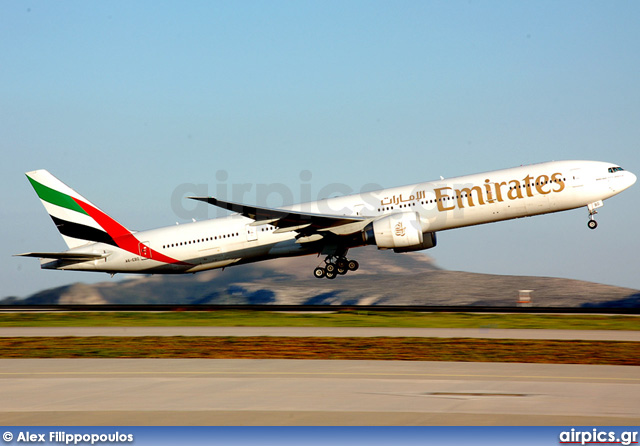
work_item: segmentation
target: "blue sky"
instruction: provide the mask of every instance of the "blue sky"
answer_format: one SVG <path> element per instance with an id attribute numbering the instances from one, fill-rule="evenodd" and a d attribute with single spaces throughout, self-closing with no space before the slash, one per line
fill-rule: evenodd
<path id="1" fill-rule="evenodd" d="M 411 2 L 358 1 L 144 2 L 2 2 L 0 8 L 0 143 L 4 161 L 0 166 L 3 191 L 0 296 L 25 296 L 44 288 L 79 281 L 111 280 L 105 274 L 41 271 L 36 260 L 10 257 L 18 252 L 65 249 L 62 241 L 22 173 L 44 167 L 131 229 L 146 229 L 188 220 L 172 196 L 186 184 L 211 192 L 247 183 L 253 187 L 243 198 L 255 202 L 257 185 L 279 184 L 292 191 L 293 200 L 344 189 L 358 191 L 367 184 L 391 186 L 551 160 L 586 159 L 609 161 L 640 173 L 640 3 L 631 1 L 604 2 L 586 1 L 536 2 L 473 1 Z M 439 233 L 439 246 L 429 252 L 446 269 L 503 274 L 556 276 L 640 288 L 637 256 L 640 185 L 606 202 L 599 215 L 597 231 L 587 229 L 587 209 Z"/>

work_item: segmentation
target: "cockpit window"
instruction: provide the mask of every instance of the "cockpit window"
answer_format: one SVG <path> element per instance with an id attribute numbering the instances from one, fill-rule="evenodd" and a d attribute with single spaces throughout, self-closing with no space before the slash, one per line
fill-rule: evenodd
<path id="1" fill-rule="evenodd" d="M 620 167 L 610 167 L 609 169 L 608 167 L 608 172 L 611 173 L 617 172 L 619 171 L 623 171 L 624 169 Z"/>

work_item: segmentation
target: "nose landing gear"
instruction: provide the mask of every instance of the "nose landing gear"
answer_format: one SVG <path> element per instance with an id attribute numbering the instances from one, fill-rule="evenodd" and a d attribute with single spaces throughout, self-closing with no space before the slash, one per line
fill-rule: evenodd
<path id="1" fill-rule="evenodd" d="M 350 271 L 356 271 L 359 267 L 359 263 L 354 260 L 349 260 L 344 257 L 336 257 L 330 256 L 325 259 L 325 267 L 320 266 L 314 269 L 314 276 L 317 278 L 321 278 L 325 277 L 328 279 L 335 279 L 339 275 L 344 275 Z"/>
<path id="2" fill-rule="evenodd" d="M 591 230 L 596 229 L 598 225 L 594 217 L 595 214 L 597 214 L 597 210 L 596 209 L 602 206 L 603 206 L 603 204 L 602 200 L 595 202 L 588 205 L 589 217 L 588 226 Z"/>

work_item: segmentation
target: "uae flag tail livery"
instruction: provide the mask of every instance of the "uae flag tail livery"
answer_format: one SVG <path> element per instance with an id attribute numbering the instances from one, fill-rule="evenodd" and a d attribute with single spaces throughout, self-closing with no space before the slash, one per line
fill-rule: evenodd
<path id="1" fill-rule="evenodd" d="M 118 248 L 134 255 L 150 259 L 153 255 L 153 250 L 137 239 L 133 232 L 129 230 L 109 216 L 88 200 L 45 170 L 38 170 L 26 173 L 27 177 L 60 233 L 69 250 L 64 252 L 37 252 L 20 254 L 24 256 L 43 258 L 42 267 L 55 268 L 59 266 L 70 265 L 100 260 L 106 261 L 107 257 L 112 253 L 111 248 Z M 173 263 L 182 263 L 157 253 L 155 257 L 162 258 Z M 50 260 L 54 260 L 52 266 Z"/>

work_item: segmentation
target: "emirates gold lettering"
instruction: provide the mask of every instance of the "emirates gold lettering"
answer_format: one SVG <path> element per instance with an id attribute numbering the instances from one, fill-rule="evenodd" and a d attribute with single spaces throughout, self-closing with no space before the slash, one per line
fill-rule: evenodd
<path id="1" fill-rule="evenodd" d="M 439 211 L 455 210 L 455 202 L 459 208 L 471 207 L 505 201 L 505 199 L 514 200 L 522 199 L 526 197 L 535 197 L 534 191 L 541 195 L 546 195 L 553 192 L 558 193 L 565 189 L 565 185 L 561 173 L 554 173 L 550 178 L 547 174 L 536 177 L 528 175 L 521 180 L 513 180 L 495 183 L 491 183 L 490 179 L 486 179 L 483 184 L 484 188 L 480 186 L 467 187 L 456 189 L 447 186 L 434 189 L 436 206 Z M 509 187 L 505 198 L 501 189 L 504 185 Z"/>
<path id="2" fill-rule="evenodd" d="M 508 193 L 508 198 L 511 200 L 522 199 L 523 197 L 521 191 L 520 184 L 518 180 L 512 180 L 509 182 L 510 188 L 510 189 Z"/>
<path id="3" fill-rule="evenodd" d="M 487 196 L 487 202 L 492 203 L 496 201 L 493 199 L 493 195 L 490 182 L 490 179 L 486 179 L 484 184 Z"/>
<path id="4" fill-rule="evenodd" d="M 455 205 L 451 204 L 450 206 L 445 206 L 445 200 L 450 197 L 442 191 L 447 190 L 454 190 L 449 187 L 443 187 L 434 189 L 436 198 L 437 207 L 439 211 L 451 210 L 455 209 Z"/>
<path id="5" fill-rule="evenodd" d="M 541 194 L 545 195 L 551 193 L 551 190 L 544 190 L 543 187 L 548 184 L 550 178 L 546 175 L 540 175 L 536 180 L 536 189 L 539 194 Z"/>
<path id="6" fill-rule="evenodd" d="M 507 183 L 505 182 L 501 182 L 499 183 L 494 183 L 497 200 L 499 202 L 503 202 L 504 200 L 502 197 L 501 187 L 507 185 Z"/>
<path id="7" fill-rule="evenodd" d="M 462 199 L 463 195 L 467 198 L 469 208 L 475 206 L 473 199 L 473 195 L 472 192 L 475 191 L 477 192 L 478 203 L 481 205 L 487 204 L 484 201 L 481 186 L 474 186 L 476 187 L 468 188 L 456 189 L 455 192 L 458 197 L 458 205 L 461 209 L 464 207 Z"/>
<path id="8" fill-rule="evenodd" d="M 527 175 L 523 180 L 525 184 L 526 192 L 528 197 L 533 197 L 533 194 L 531 188 L 531 182 L 533 178 L 529 175 Z"/>
<path id="9" fill-rule="evenodd" d="M 559 187 L 556 190 L 555 188 L 551 191 L 556 192 L 560 192 L 565 189 L 565 185 L 560 173 L 554 173 L 551 178 L 552 183 L 553 182 L 557 184 L 554 184 Z"/>

